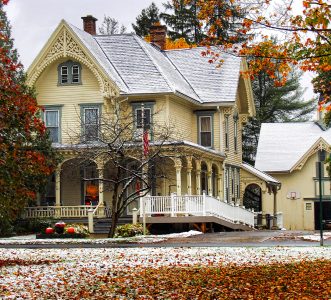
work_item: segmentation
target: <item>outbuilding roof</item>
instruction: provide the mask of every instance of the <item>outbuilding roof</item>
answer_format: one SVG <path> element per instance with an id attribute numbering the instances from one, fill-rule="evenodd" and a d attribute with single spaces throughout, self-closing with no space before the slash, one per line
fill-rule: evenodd
<path id="1" fill-rule="evenodd" d="M 262 123 L 255 164 L 255 167 L 266 172 L 289 172 L 303 157 L 318 140 L 322 140 L 331 145 L 331 129 L 324 130 L 322 126 L 316 122 L 299 122 L 297 123 Z"/>
<path id="2" fill-rule="evenodd" d="M 106 35 L 99 35 L 93 36 L 78 28 L 72 25 L 67 23 L 81 41 L 94 56 L 105 71 L 115 82 L 123 95 L 136 94 L 163 93 L 177 93 L 185 96 L 198 103 L 235 102 L 239 82 L 241 58 L 225 53 L 221 55 L 223 62 L 221 68 L 216 68 L 216 64 L 210 64 L 207 57 L 202 57 L 201 52 L 206 49 L 202 47 L 186 49 L 162 51 L 134 34 Z"/>
<path id="3" fill-rule="evenodd" d="M 271 176 L 246 163 L 242 163 L 242 168 L 248 172 L 252 174 L 261 179 L 267 183 L 273 185 L 278 185 L 282 184 L 278 180 Z"/>

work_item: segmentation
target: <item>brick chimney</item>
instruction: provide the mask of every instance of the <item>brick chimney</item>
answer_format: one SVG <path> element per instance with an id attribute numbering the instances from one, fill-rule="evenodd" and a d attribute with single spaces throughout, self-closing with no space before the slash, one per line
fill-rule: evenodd
<path id="1" fill-rule="evenodd" d="M 150 40 L 151 44 L 153 44 L 157 46 L 162 50 L 165 50 L 166 45 L 166 41 L 167 27 L 158 23 L 156 23 L 150 27 Z"/>
<path id="2" fill-rule="evenodd" d="M 81 17 L 82 20 L 83 18 L 83 27 L 84 31 L 92 35 L 96 35 L 96 23 L 97 19 L 91 15 L 87 15 L 86 17 Z"/>

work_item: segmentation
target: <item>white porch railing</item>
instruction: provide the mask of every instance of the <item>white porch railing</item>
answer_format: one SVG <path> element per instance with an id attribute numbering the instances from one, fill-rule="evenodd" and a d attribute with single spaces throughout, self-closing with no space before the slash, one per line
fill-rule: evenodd
<path id="1" fill-rule="evenodd" d="M 143 202 L 145 205 L 145 209 L 140 209 L 140 216 L 143 217 L 144 211 L 146 216 L 154 216 L 160 214 L 173 217 L 179 216 L 214 216 L 225 220 L 232 223 L 239 223 L 254 227 L 254 212 L 245 208 L 224 202 L 207 195 L 197 196 L 177 196 L 173 194 L 170 196 L 149 196 L 145 197 L 140 200 L 140 207 L 143 208 Z"/>
<path id="2" fill-rule="evenodd" d="M 27 218 L 77 218 L 88 217 L 88 211 L 92 209 L 93 211 L 93 216 L 97 218 L 108 216 L 109 212 L 107 207 L 91 206 L 82 205 L 80 206 L 43 206 L 29 207 L 25 208 L 24 217 Z"/>

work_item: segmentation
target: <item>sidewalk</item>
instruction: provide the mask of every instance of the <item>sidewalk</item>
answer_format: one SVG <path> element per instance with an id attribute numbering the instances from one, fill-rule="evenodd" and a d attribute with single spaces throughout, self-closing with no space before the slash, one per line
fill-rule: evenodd
<path id="1" fill-rule="evenodd" d="M 122 239 L 75 239 L 37 240 L 34 235 L 29 236 L 4 239 L 0 239 L 0 248 L 26 248 L 30 249 L 43 248 L 47 249 L 56 248 L 112 248 L 155 247 L 275 247 L 279 246 L 292 247 L 298 246 L 305 247 L 319 246 L 319 232 L 307 231 L 261 231 L 239 232 L 222 232 L 202 234 L 195 231 L 191 231 L 186 233 L 165 235 L 138 237 Z M 324 246 L 331 246 L 331 231 L 324 232 Z"/>

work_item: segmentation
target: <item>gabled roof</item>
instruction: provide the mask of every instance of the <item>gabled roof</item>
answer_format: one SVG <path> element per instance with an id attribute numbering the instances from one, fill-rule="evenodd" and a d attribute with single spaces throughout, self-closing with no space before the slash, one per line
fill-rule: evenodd
<path id="1" fill-rule="evenodd" d="M 281 184 L 280 181 L 279 181 L 273 177 L 261 171 L 246 163 L 242 163 L 241 167 L 248 172 L 252 174 L 261 179 L 267 183 L 273 185 L 279 185 Z"/>
<path id="2" fill-rule="evenodd" d="M 111 78 L 116 83 L 123 94 L 176 93 L 183 95 L 198 103 L 215 103 L 234 102 L 236 98 L 240 75 L 241 62 L 241 58 L 233 56 L 229 54 L 222 54 L 222 58 L 224 62 L 221 68 L 216 68 L 216 64 L 208 64 L 208 58 L 200 56 L 203 49 L 201 47 L 189 49 L 162 51 L 142 39 L 134 34 L 108 35 L 93 36 L 78 28 L 72 25 L 67 23 L 81 41 L 89 50 L 106 71 Z"/>
<path id="3" fill-rule="evenodd" d="M 305 161 L 309 155 L 311 155 L 318 148 L 318 144 L 321 144 L 323 148 L 328 147 L 331 143 L 331 129 L 324 130 L 320 125 L 315 122 L 301 122 L 297 123 L 266 123 L 262 124 L 260 134 L 256 158 L 255 167 L 266 172 L 291 172 L 297 167 L 301 168 L 300 163 Z"/>

